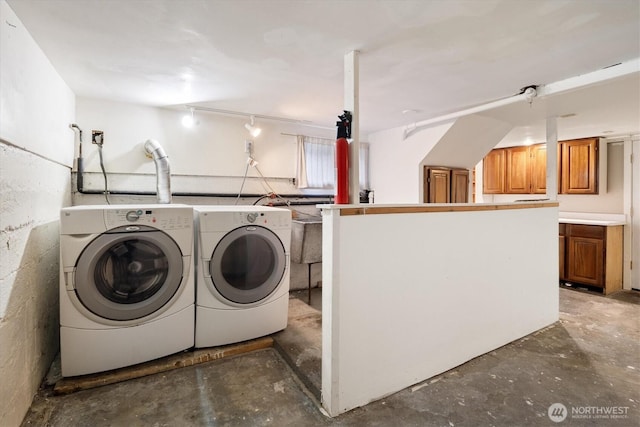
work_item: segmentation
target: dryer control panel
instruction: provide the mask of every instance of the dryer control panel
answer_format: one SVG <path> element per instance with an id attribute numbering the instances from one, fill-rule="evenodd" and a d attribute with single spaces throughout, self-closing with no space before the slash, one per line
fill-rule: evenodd
<path id="1" fill-rule="evenodd" d="M 271 212 L 265 211 L 267 212 L 234 212 L 234 223 L 237 225 L 255 225 L 277 227 L 287 227 L 290 223 L 290 214 L 284 215 L 278 212 L 278 213 Z"/>
<path id="2" fill-rule="evenodd" d="M 144 208 L 136 209 L 127 208 L 125 209 L 114 209 L 105 211 L 105 223 L 108 229 L 119 226 L 133 224 L 140 225 L 144 225 L 165 230 L 192 228 L 193 218 L 192 214 L 186 214 L 176 209 L 154 209 Z"/>

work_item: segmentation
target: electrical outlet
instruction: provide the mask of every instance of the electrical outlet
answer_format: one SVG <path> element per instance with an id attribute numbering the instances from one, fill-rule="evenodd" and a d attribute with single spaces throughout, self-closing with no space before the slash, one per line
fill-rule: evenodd
<path id="1" fill-rule="evenodd" d="M 92 143 L 98 145 L 103 145 L 104 139 L 104 132 L 99 130 L 92 130 Z"/>
<path id="2" fill-rule="evenodd" d="M 245 153 L 252 154 L 253 143 L 254 142 L 250 140 L 246 140 L 245 143 Z"/>

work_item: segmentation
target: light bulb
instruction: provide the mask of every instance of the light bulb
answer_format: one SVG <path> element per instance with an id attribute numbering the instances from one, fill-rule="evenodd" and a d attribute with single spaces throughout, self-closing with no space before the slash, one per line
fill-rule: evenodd
<path id="1" fill-rule="evenodd" d="M 195 122 L 194 114 L 194 110 L 195 109 L 191 108 L 189 113 L 184 115 L 182 119 L 182 125 L 187 128 L 190 128 L 194 126 Z"/>
<path id="2" fill-rule="evenodd" d="M 245 123 L 245 127 L 248 131 L 252 137 L 256 137 L 260 135 L 261 131 L 261 128 L 254 126 L 255 120 L 254 115 L 250 116 L 250 123 Z"/>
<path id="3" fill-rule="evenodd" d="M 253 126 L 247 123 L 246 125 L 245 123 L 245 127 L 248 131 L 252 137 L 256 137 L 260 135 L 261 131 L 261 128 Z"/>

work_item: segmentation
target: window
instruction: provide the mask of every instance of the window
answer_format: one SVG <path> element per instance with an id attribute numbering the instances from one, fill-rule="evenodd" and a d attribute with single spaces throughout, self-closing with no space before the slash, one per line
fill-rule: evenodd
<path id="1" fill-rule="evenodd" d="M 298 153 L 297 176 L 298 188 L 329 189 L 335 188 L 335 141 L 330 139 L 304 136 L 299 134 L 298 139 Z M 360 189 L 369 189 L 368 161 L 369 157 L 369 144 L 360 142 L 359 174 Z"/>

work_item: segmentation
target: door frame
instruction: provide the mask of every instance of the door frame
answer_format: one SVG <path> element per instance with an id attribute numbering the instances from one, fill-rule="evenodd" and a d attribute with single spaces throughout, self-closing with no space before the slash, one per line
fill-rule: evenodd
<path id="1" fill-rule="evenodd" d="M 629 146 L 629 155 L 627 156 L 625 150 L 625 159 L 629 159 L 629 162 L 624 161 L 630 171 L 629 188 L 626 193 L 630 197 L 629 206 L 629 227 L 625 234 L 626 250 L 629 259 L 625 258 L 625 267 L 624 272 L 628 274 L 627 286 L 624 288 L 640 290 L 640 249 L 640 213 L 640 135 L 635 135 L 630 138 L 630 144 L 625 144 L 625 148 Z"/>

